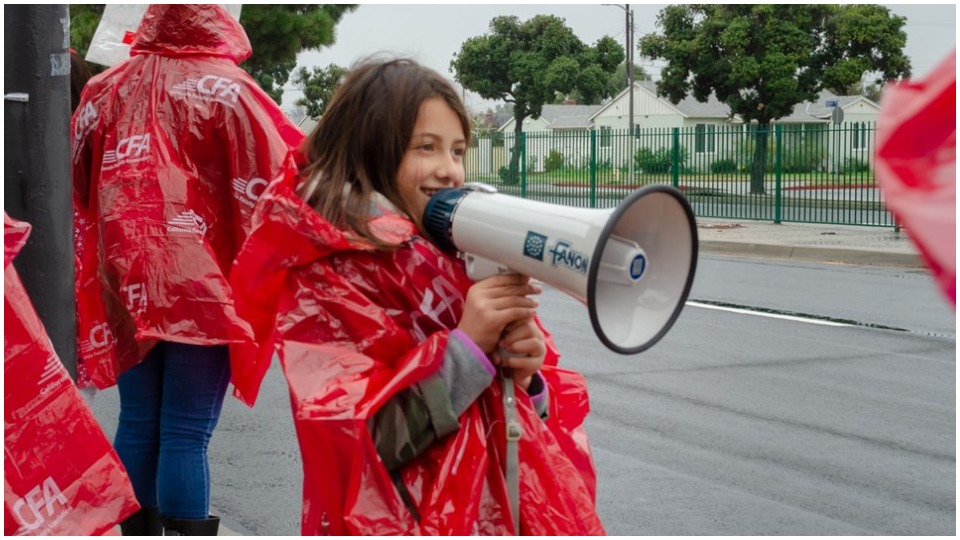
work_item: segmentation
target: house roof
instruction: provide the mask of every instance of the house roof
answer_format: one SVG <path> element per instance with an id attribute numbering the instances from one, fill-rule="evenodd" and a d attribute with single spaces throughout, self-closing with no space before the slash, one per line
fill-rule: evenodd
<path id="1" fill-rule="evenodd" d="M 827 90 L 823 90 L 820 94 L 819 98 L 814 102 L 808 102 L 797 105 L 790 116 L 779 121 L 789 121 L 790 118 L 797 117 L 809 120 L 807 117 L 812 117 L 829 121 L 834 109 L 834 105 L 828 105 L 828 101 L 836 101 L 836 107 L 843 109 L 847 109 L 858 103 L 865 103 L 879 111 L 879 105 L 868 98 L 858 95 L 838 96 Z"/>
<path id="2" fill-rule="evenodd" d="M 863 96 L 838 96 L 827 90 L 822 90 L 817 100 L 797 104 L 790 115 L 777 119 L 776 123 L 817 123 L 830 121 L 834 105 L 827 102 L 836 101 L 836 107 L 847 108 L 862 101 L 879 110 L 879 105 Z M 620 94 L 602 105 L 544 105 L 541 116 L 545 121 L 550 129 L 588 129 L 592 127 L 594 119 L 628 92 L 625 88 Z M 635 85 L 653 96 L 685 118 L 698 118 L 723 120 L 738 123 L 742 122 L 738 115 L 731 118 L 729 106 L 719 101 L 712 92 L 705 103 L 698 102 L 691 94 L 675 105 L 665 98 L 657 95 L 655 81 L 635 81 Z M 509 123 L 509 119 L 500 127 L 501 131 Z"/>
<path id="3" fill-rule="evenodd" d="M 542 106 L 540 118 L 544 120 L 547 125 L 550 129 L 589 129 L 592 125 L 592 116 L 604 106 L 600 105 L 561 105 L 551 104 Z M 502 130 L 514 118 L 509 118 L 500 128 Z"/>
<path id="4" fill-rule="evenodd" d="M 648 90 L 655 96 L 668 103 L 684 116 L 698 118 L 707 118 L 728 119 L 730 116 L 729 111 L 729 107 L 717 99 L 715 95 L 711 93 L 706 103 L 702 103 L 698 101 L 690 94 L 674 106 L 667 98 L 661 98 L 657 96 L 656 83 L 652 81 L 636 81 L 637 85 Z"/>
<path id="5" fill-rule="evenodd" d="M 588 129 L 591 127 L 592 123 L 589 115 L 579 115 L 577 116 L 559 116 L 552 122 L 549 125 L 551 129 Z"/>

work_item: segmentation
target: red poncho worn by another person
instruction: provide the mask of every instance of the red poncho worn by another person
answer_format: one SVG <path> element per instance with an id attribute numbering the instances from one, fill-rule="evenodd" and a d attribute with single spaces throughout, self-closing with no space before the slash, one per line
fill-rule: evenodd
<path id="1" fill-rule="evenodd" d="M 4 220 L 4 444 L 4 536 L 97 535 L 111 531 L 116 524 L 137 510 L 138 506 L 131 483 L 119 458 L 63 366 L 11 262 L 27 240 L 31 225 L 9 218 L 5 213 Z"/>
<path id="2" fill-rule="evenodd" d="M 240 24 L 215 5 L 152 6 L 147 12 L 131 45 L 131 59 L 89 80 L 72 122 L 78 340 L 83 380 L 103 389 L 115 383 L 117 375 L 139 362 L 157 340 L 211 346 L 252 340 L 250 325 L 237 316 L 228 279 L 230 264 L 249 230 L 249 220 L 258 197 L 268 183 L 289 165 L 290 152 L 304 137 L 263 90 L 237 65 L 251 55 L 251 46 Z"/>
<path id="3" fill-rule="evenodd" d="M 887 206 L 904 226 L 917 247 L 943 294 L 955 307 L 956 301 L 956 55 L 955 49 L 924 79 L 891 84 L 886 88 L 881 102 L 882 110 L 877 126 L 876 178 Z"/>
<path id="4" fill-rule="evenodd" d="M 262 346 L 255 360 L 234 355 L 234 365 L 259 366 L 234 379 L 238 392 L 253 400 L 273 353 L 278 354 L 288 383 L 304 469 L 302 530 L 303 535 L 510 534 L 514 532 L 504 475 L 505 437 L 501 380 L 497 379 L 458 417 L 459 428 L 433 442 L 426 451 L 389 473 L 374 444 L 370 424 L 377 410 L 400 391 L 436 373 L 464 307 L 464 298 L 471 284 L 461 261 L 444 253 L 417 234 L 415 224 L 395 213 L 383 213 L 370 223 L 378 238 L 402 245 L 394 251 L 376 250 L 345 235 L 295 195 L 296 176 L 269 185 L 254 216 L 254 229 L 238 257 L 231 276 L 239 310 L 252 323 Z M 583 376 L 557 367 L 558 353 L 548 334 L 548 352 L 541 373 L 549 388 L 549 416 L 541 420 L 526 393 L 517 391 L 519 419 L 525 432 L 519 442 L 520 520 L 522 534 L 604 534 L 595 509 L 596 474 L 582 422 L 590 409 Z"/>

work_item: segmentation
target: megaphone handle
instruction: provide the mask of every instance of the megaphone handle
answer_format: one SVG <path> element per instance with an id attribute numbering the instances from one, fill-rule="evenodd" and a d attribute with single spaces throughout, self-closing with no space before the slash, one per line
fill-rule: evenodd
<path id="1" fill-rule="evenodd" d="M 505 470 L 505 478 L 514 526 L 514 534 L 519 535 L 519 469 L 518 442 L 522 436 L 522 428 L 517 418 L 517 404 L 515 394 L 515 382 L 512 368 L 501 366 L 500 370 L 504 401 L 504 417 L 506 429 Z"/>
<path id="2" fill-rule="evenodd" d="M 462 256 L 464 260 L 468 276 L 476 282 L 491 276 L 516 273 L 499 262 L 469 253 L 463 253 Z"/>

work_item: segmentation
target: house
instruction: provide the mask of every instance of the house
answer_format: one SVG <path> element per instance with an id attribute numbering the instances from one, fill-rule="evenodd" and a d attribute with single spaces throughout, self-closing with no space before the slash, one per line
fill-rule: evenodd
<path id="1" fill-rule="evenodd" d="M 592 127 L 591 116 L 603 105 L 577 105 L 573 103 L 544 105 L 538 118 L 528 118 L 524 119 L 522 132 L 532 134 L 525 139 L 526 169 L 531 172 L 542 172 L 545 161 L 551 150 L 565 155 L 582 154 L 579 143 L 589 137 L 589 131 Z M 496 173 L 499 166 L 506 162 L 506 146 L 511 148 L 516 121 L 511 115 L 497 128 L 495 136 L 490 138 L 474 137 L 475 147 L 467 155 L 467 169 L 473 173 L 485 175 Z M 579 138 L 564 135 L 581 134 Z"/>
<path id="2" fill-rule="evenodd" d="M 628 88 L 600 106 L 566 105 L 545 105 L 540 119 L 524 119 L 523 132 L 564 133 L 597 131 L 597 161 L 623 167 L 643 147 L 653 152 L 673 146 L 673 128 L 679 128 L 687 165 L 699 169 L 709 168 L 715 161 L 742 154 L 750 138 L 743 136 L 753 130 L 712 94 L 704 104 L 689 96 L 675 104 L 658 95 L 653 81 L 635 81 L 633 91 L 633 110 L 635 137 L 628 137 L 629 119 L 629 99 Z M 869 163 L 872 148 L 873 126 L 879 115 L 879 105 L 863 96 L 838 96 L 824 89 L 816 101 L 797 104 L 789 116 L 775 120 L 773 124 L 783 125 L 784 145 L 806 145 L 825 169 L 852 159 Z M 534 170 L 540 170 L 538 164 L 553 150 L 562 153 L 572 164 L 588 159 L 587 145 L 583 141 L 551 137 L 553 143 L 530 148 L 529 143 L 541 137 L 528 135 L 527 155 Z M 512 118 L 498 130 L 507 133 L 512 132 L 515 124 Z M 833 129 L 828 129 L 834 122 L 834 112 L 838 108 L 841 122 Z M 844 157 L 835 159 L 838 152 Z"/>
<path id="3" fill-rule="evenodd" d="M 556 104 L 544 105 L 540 116 L 535 119 L 528 117 L 523 120 L 522 132 L 533 132 L 571 130 L 580 130 L 584 131 L 593 128 L 592 116 L 604 106 L 600 105 L 579 105 L 569 103 L 565 104 Z M 497 130 L 506 133 L 514 133 L 516 123 L 514 117 L 510 119 Z"/>
<path id="4" fill-rule="evenodd" d="M 664 135 L 656 135 L 659 128 L 681 128 L 681 144 L 686 152 L 687 163 L 694 168 L 705 169 L 717 160 L 730 158 L 746 144 L 743 135 L 751 130 L 738 115 L 731 115 L 728 107 L 711 94 L 704 104 L 689 95 L 674 106 L 667 98 L 657 96 L 655 82 L 637 81 L 634 88 L 634 121 L 637 132 L 636 145 L 654 150 L 674 144 Z M 810 162 L 811 154 L 827 169 L 852 159 L 869 164 L 872 146 L 873 126 L 879 116 L 880 106 L 864 96 L 838 96 L 824 89 L 816 101 L 797 104 L 790 115 L 775 120 L 771 124 L 783 126 L 783 144 L 791 147 L 806 146 L 805 162 Z M 610 144 L 604 134 L 629 128 L 629 96 L 626 89 L 603 106 L 591 119 L 595 129 L 600 130 L 601 152 Z M 617 156 L 618 148 L 612 148 L 613 161 L 623 161 L 626 156 Z M 834 111 L 838 109 L 839 121 L 834 129 L 829 129 L 834 122 Z M 838 152 L 843 154 L 843 159 L 835 159 Z"/>

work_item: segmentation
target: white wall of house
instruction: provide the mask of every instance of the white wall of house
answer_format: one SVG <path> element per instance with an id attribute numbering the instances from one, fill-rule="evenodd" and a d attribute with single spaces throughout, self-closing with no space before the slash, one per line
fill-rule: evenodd
<path id="1" fill-rule="evenodd" d="M 679 127 L 683 125 L 684 117 L 679 111 L 644 88 L 640 87 L 634 87 L 634 125 L 643 128 L 666 128 Z M 629 130 L 629 94 L 624 92 L 596 114 L 593 119 L 596 128 L 605 127 L 615 130 Z"/>
<path id="2" fill-rule="evenodd" d="M 547 122 L 542 117 L 535 119 L 528 118 L 524 120 L 522 127 L 522 132 L 532 132 L 547 131 L 548 127 Z M 511 119 L 499 130 L 502 132 L 509 133 L 513 133 L 516 125 L 515 119 Z"/>

